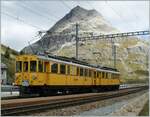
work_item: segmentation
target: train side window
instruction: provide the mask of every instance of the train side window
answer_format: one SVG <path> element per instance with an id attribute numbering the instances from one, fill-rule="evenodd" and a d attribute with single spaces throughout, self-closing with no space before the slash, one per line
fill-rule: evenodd
<path id="1" fill-rule="evenodd" d="M 117 78 L 116 77 L 116 74 L 113 74 L 113 79 Z"/>
<path id="2" fill-rule="evenodd" d="M 28 71 L 28 62 L 24 62 L 23 65 L 23 71 L 26 72 Z"/>
<path id="3" fill-rule="evenodd" d="M 16 61 L 16 72 L 21 72 L 22 70 L 22 61 Z"/>
<path id="4" fill-rule="evenodd" d="M 94 71 L 94 78 L 96 78 L 96 71 Z"/>
<path id="5" fill-rule="evenodd" d="M 92 75 L 92 71 L 90 69 L 89 71 L 89 77 L 93 76 Z"/>
<path id="6" fill-rule="evenodd" d="M 110 73 L 106 73 L 109 74 L 107 76 L 109 80 L 110 78 Z"/>
<path id="7" fill-rule="evenodd" d="M 112 73 L 109 73 L 110 78 L 109 76 L 110 80 L 112 77 Z"/>
<path id="8" fill-rule="evenodd" d="M 30 61 L 30 72 L 36 72 L 36 61 Z"/>
<path id="9" fill-rule="evenodd" d="M 108 73 L 108 79 L 111 79 L 111 75 L 112 74 Z"/>
<path id="10" fill-rule="evenodd" d="M 77 68 L 77 76 L 81 75 L 80 74 L 80 70 L 78 66 Z"/>
<path id="11" fill-rule="evenodd" d="M 55 63 L 51 65 L 51 72 L 54 73 L 58 73 L 58 64 Z"/>
<path id="12" fill-rule="evenodd" d="M 108 73 L 106 73 L 106 78 L 108 78 Z"/>
<path id="13" fill-rule="evenodd" d="M 119 75 L 117 74 L 115 74 L 115 78 L 118 79 L 119 77 Z"/>
<path id="14" fill-rule="evenodd" d="M 97 72 L 97 78 L 99 78 L 99 72 Z"/>
<path id="15" fill-rule="evenodd" d="M 60 72 L 61 74 L 65 74 L 66 72 L 66 65 L 60 64 Z"/>
<path id="16" fill-rule="evenodd" d="M 102 78 L 104 78 L 104 72 L 102 72 Z"/>
<path id="17" fill-rule="evenodd" d="M 99 78 L 101 78 L 101 72 L 99 72 Z"/>
<path id="18" fill-rule="evenodd" d="M 113 73 L 113 79 L 117 78 L 116 77 L 115 73 L 114 75 Z"/>
<path id="19" fill-rule="evenodd" d="M 88 74 L 88 70 L 87 69 L 83 70 L 85 71 L 84 75 L 85 75 L 86 78 Z"/>
<path id="20" fill-rule="evenodd" d="M 67 65 L 67 73 L 69 76 L 70 72 L 70 65 Z"/>
<path id="21" fill-rule="evenodd" d="M 38 70 L 39 72 L 43 72 L 43 63 L 44 62 L 40 61 L 38 63 Z"/>
<path id="22" fill-rule="evenodd" d="M 80 76 L 83 76 L 84 72 L 83 74 L 84 71 L 83 68 L 80 68 Z"/>
<path id="23" fill-rule="evenodd" d="M 89 77 L 89 69 L 87 69 L 87 77 Z"/>

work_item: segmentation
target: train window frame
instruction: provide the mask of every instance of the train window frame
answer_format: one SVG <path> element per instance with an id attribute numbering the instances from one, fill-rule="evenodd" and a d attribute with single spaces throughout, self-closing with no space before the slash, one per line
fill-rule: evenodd
<path id="1" fill-rule="evenodd" d="M 60 70 L 59 68 L 60 71 L 60 74 L 66 74 L 66 65 L 64 64 L 60 64 Z M 61 68 L 61 67 L 65 67 L 63 68 Z"/>
<path id="2" fill-rule="evenodd" d="M 23 72 L 28 72 L 29 68 L 28 65 L 29 65 L 28 61 L 24 61 L 23 64 Z M 25 66 L 25 64 L 26 64 L 26 65 Z"/>
<path id="3" fill-rule="evenodd" d="M 38 64 L 38 72 L 43 72 L 43 66 L 44 68 L 43 64 L 43 61 L 40 61 L 39 59 Z"/>
<path id="4" fill-rule="evenodd" d="M 22 72 L 22 61 L 16 61 L 16 71 L 17 73 Z M 18 65 L 18 63 L 19 63 L 19 64 Z M 19 66 L 20 67 L 18 67 L 18 66 Z M 19 71 L 18 69 L 19 68 Z"/>
<path id="5" fill-rule="evenodd" d="M 58 73 L 58 63 L 53 63 L 51 64 L 51 73 Z M 53 65 L 56 65 L 56 66 L 54 66 L 54 68 L 53 68 Z M 55 67 L 56 67 L 56 68 Z M 55 68 L 55 69 L 54 69 Z"/>
<path id="6" fill-rule="evenodd" d="M 30 60 L 30 72 L 36 72 L 37 70 L 36 71 L 37 65 L 37 61 L 33 61 L 35 60 L 31 61 Z M 31 62 L 35 62 L 35 65 L 32 64 Z M 31 67 L 34 66 L 34 68 L 33 71 Z"/>

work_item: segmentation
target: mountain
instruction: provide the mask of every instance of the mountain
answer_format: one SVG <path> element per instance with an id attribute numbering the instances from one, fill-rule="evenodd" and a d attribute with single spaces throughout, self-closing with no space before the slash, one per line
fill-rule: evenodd
<path id="1" fill-rule="evenodd" d="M 74 8 L 54 25 L 53 27 L 49 29 L 47 33 L 39 40 L 33 44 L 31 45 L 34 50 L 34 51 L 39 52 L 47 51 L 53 54 L 64 56 L 73 57 L 75 57 L 75 37 L 74 35 L 76 30 L 75 27 L 76 23 L 80 24 L 79 25 L 79 36 L 87 36 L 103 34 L 116 33 L 120 31 L 115 28 L 105 19 L 104 19 L 102 15 L 95 10 L 87 10 L 78 6 Z M 118 44 L 117 49 L 117 62 L 116 67 L 120 70 L 121 74 L 121 81 L 130 83 L 134 82 L 147 82 L 148 80 L 148 52 L 150 44 L 149 42 L 142 40 L 139 39 L 135 37 L 130 37 L 126 38 L 121 38 L 123 39 L 118 38 L 116 39 Z M 112 47 L 111 43 L 107 41 L 95 40 L 96 41 L 91 41 L 79 42 L 79 59 L 94 64 L 99 64 L 104 66 L 113 67 Z M 21 50 L 27 53 L 34 53 L 31 51 L 31 47 L 28 46 Z"/>
<path id="2" fill-rule="evenodd" d="M 90 32 L 94 32 L 94 34 L 99 34 L 112 33 L 119 32 L 118 30 L 112 27 L 110 23 L 103 18 L 102 15 L 95 10 L 87 10 L 78 6 L 74 8 L 67 14 L 55 24 L 52 28 L 48 30 L 48 33 L 43 36 L 40 40 L 33 44 L 32 43 L 32 48 L 37 51 L 40 52 L 44 50 L 48 50 L 51 52 L 60 48 L 62 44 L 66 43 L 64 42 L 69 42 L 74 40 L 74 36 L 71 35 L 75 34 L 76 29 L 75 26 L 77 22 L 79 25 L 79 35 L 83 35 L 81 34 L 88 35 L 92 33 Z M 29 46 L 23 49 L 24 52 L 29 53 L 33 53 L 31 47 Z M 44 46 L 41 46 L 42 45 Z"/>

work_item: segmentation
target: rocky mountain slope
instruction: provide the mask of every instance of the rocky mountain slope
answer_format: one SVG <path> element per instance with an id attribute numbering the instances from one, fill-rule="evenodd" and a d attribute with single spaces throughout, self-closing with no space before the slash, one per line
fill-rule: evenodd
<path id="1" fill-rule="evenodd" d="M 86 36 L 91 34 L 91 32 L 94 32 L 94 34 L 98 34 L 113 33 L 118 32 L 118 30 L 112 27 L 110 23 L 105 20 L 100 13 L 99 13 L 95 10 L 87 10 L 78 6 L 74 8 L 67 14 L 55 24 L 52 28 L 48 30 L 48 33 L 43 36 L 42 39 L 33 44 L 32 43 L 32 48 L 37 51 L 40 52 L 38 51 L 48 50 L 53 52 L 55 50 L 59 49 L 61 46 L 63 44 L 74 40 L 75 28 L 76 23 L 80 24 L 79 25 L 79 35 L 86 35 Z M 32 53 L 32 49 L 28 46 L 23 49 L 24 52 L 28 53 Z M 42 45 L 44 46 L 41 46 Z"/>
<path id="2" fill-rule="evenodd" d="M 40 40 L 33 44 L 32 43 L 32 48 L 38 52 L 41 52 L 45 50 L 50 52 L 53 54 L 71 57 L 75 57 L 75 37 L 73 36 L 75 33 L 75 24 L 78 23 L 79 25 L 79 36 L 83 36 L 82 35 L 86 36 L 103 34 L 114 33 L 119 32 L 116 28 L 112 27 L 111 24 L 104 19 L 102 15 L 95 10 L 87 10 L 78 6 L 73 9 L 53 26 Z M 130 38 L 117 39 L 121 41 L 118 41 L 119 46 L 117 48 L 117 65 L 116 67 L 120 70 L 121 74 L 122 81 L 133 82 L 144 82 L 148 80 L 148 51 L 150 43 L 144 41 L 134 37 Z M 110 42 L 106 41 L 105 41 L 95 40 L 97 41 L 93 41 L 79 42 L 79 59 L 89 62 L 93 64 L 100 64 L 105 66 L 109 66 L 113 67 L 113 65 L 112 46 Z M 23 49 L 24 52 L 28 53 L 32 53 L 31 48 L 28 46 Z"/>

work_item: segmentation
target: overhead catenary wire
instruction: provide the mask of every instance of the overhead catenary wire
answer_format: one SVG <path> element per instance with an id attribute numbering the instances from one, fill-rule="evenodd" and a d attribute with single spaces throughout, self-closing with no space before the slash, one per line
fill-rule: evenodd
<path id="1" fill-rule="evenodd" d="M 118 14 L 118 10 L 117 12 L 106 0 L 105 3 L 106 5 L 107 3 L 107 6 L 113 10 L 115 14 L 119 16 L 122 21 L 124 21 L 124 24 L 127 24 L 128 23 L 128 26 L 127 27 L 131 26 L 127 21 L 125 21 L 123 17 L 122 18 L 122 14 L 121 16 L 119 12 Z"/>
<path id="2" fill-rule="evenodd" d="M 40 8 L 46 12 L 44 12 L 42 13 L 49 15 L 47 16 L 52 16 L 56 19 L 60 19 L 61 18 L 52 13 L 49 13 L 50 10 L 49 9 L 44 7 L 43 9 L 42 5 L 44 4 L 38 4 L 38 8 Z M 47 14 L 47 12 L 48 12 L 48 13 Z"/>
<path id="3" fill-rule="evenodd" d="M 42 17 L 43 18 L 45 18 L 49 23 L 51 19 L 51 21 L 56 21 L 56 18 L 54 19 L 51 18 L 53 17 L 49 18 L 49 17 L 42 14 L 36 11 L 22 3 L 23 4 L 18 4 L 18 6 L 22 8 L 31 12 L 32 13 Z"/>
<path id="4" fill-rule="evenodd" d="M 5 12 L 0 11 L 2 12 L 1 13 L 16 20 L 21 22 L 25 24 L 35 28 L 39 30 L 42 30 L 42 28 L 27 22 L 24 20 L 20 18 Z"/>

